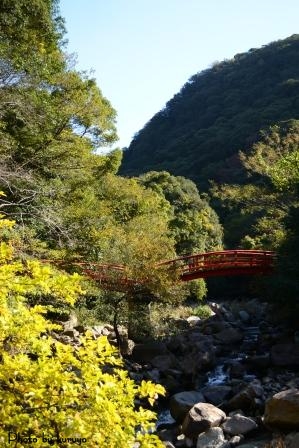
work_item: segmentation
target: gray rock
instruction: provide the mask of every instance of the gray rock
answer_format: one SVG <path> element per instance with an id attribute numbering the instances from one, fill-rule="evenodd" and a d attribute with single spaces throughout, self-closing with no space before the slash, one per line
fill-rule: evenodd
<path id="1" fill-rule="evenodd" d="M 193 445 L 193 441 L 194 440 L 190 439 L 183 434 L 180 434 L 177 438 L 177 439 L 175 444 L 176 448 L 191 448 L 195 445 Z"/>
<path id="2" fill-rule="evenodd" d="M 205 401 L 204 397 L 201 392 L 195 391 L 184 391 L 186 392 L 181 392 L 174 395 L 170 398 L 169 407 L 171 415 L 177 422 L 182 422 L 190 409 L 197 403 Z"/>
<path id="3" fill-rule="evenodd" d="M 162 441 L 168 441 L 174 443 L 176 440 L 178 433 L 178 429 L 176 428 L 171 428 L 169 429 L 162 429 L 157 431 L 157 434 Z"/>
<path id="4" fill-rule="evenodd" d="M 73 329 L 68 329 L 63 332 L 64 335 L 67 336 L 71 337 L 72 339 L 77 338 L 80 334 L 77 330 Z"/>
<path id="5" fill-rule="evenodd" d="M 116 340 L 116 333 L 113 331 L 109 331 L 109 333 L 107 337 L 107 338 L 109 342 L 113 340 Z M 103 332 L 105 330 L 104 328 Z"/>
<path id="6" fill-rule="evenodd" d="M 248 312 L 244 310 L 240 310 L 238 314 L 239 314 L 240 319 L 244 322 L 248 322 L 250 320 L 250 316 Z"/>
<path id="7" fill-rule="evenodd" d="M 84 334 L 86 331 L 86 327 L 83 325 L 77 325 L 75 328 L 80 334 Z"/>
<path id="8" fill-rule="evenodd" d="M 251 431 L 257 428 L 258 426 L 254 420 L 248 417 L 246 417 L 242 415 L 237 414 L 235 415 L 227 418 L 227 419 L 222 425 L 223 430 L 230 435 L 235 435 L 246 434 Z"/>
<path id="9" fill-rule="evenodd" d="M 78 319 L 75 313 L 72 311 L 70 314 L 69 318 L 70 319 L 63 323 L 64 331 L 71 330 L 73 330 L 78 324 Z"/>
<path id="10" fill-rule="evenodd" d="M 196 403 L 190 410 L 187 414 L 183 422 L 182 427 L 182 433 L 188 437 L 193 438 L 197 437 L 200 433 L 204 432 L 212 427 L 219 426 L 226 417 L 226 414 L 220 409 L 208 403 Z"/>
<path id="11" fill-rule="evenodd" d="M 264 391 L 259 381 L 256 380 L 251 382 L 248 386 L 243 389 L 229 400 L 226 407 L 230 410 L 235 410 L 239 409 L 246 410 L 255 408 L 257 404 L 257 399 L 262 399 L 264 395 Z"/>
<path id="12" fill-rule="evenodd" d="M 133 340 L 125 338 L 121 338 L 121 342 L 120 347 L 121 353 L 124 355 L 131 355 L 133 351 L 135 344 Z"/>
<path id="13" fill-rule="evenodd" d="M 188 342 L 186 339 L 185 334 L 178 334 L 176 335 L 171 337 L 171 338 L 167 343 L 167 348 L 172 352 L 176 353 L 176 355 L 180 354 L 184 354 L 186 351 L 188 346 Z"/>
<path id="14" fill-rule="evenodd" d="M 206 334 L 217 333 L 217 334 L 225 330 L 230 328 L 229 324 L 223 320 L 209 320 L 207 325 L 203 328 L 203 332 Z"/>
<path id="15" fill-rule="evenodd" d="M 138 362 L 142 362 L 146 363 L 149 362 L 156 356 L 162 355 L 169 354 L 169 352 L 167 348 L 165 343 L 158 341 L 154 341 L 156 342 L 150 342 L 142 344 L 136 344 L 133 350 L 132 355 L 133 359 Z"/>
<path id="16" fill-rule="evenodd" d="M 240 435 L 236 435 L 236 436 L 231 437 L 229 441 L 230 445 L 232 448 L 239 445 L 240 443 L 244 438 L 244 436 Z"/>
<path id="17" fill-rule="evenodd" d="M 243 334 L 239 331 L 233 328 L 229 328 L 221 331 L 215 335 L 215 339 L 220 343 L 225 345 L 230 344 L 237 343 L 243 340 Z"/>
<path id="18" fill-rule="evenodd" d="M 295 432 L 297 433 L 291 433 L 286 436 L 285 441 L 286 448 L 298 448 L 299 446 L 299 432 Z"/>
<path id="19" fill-rule="evenodd" d="M 205 357 L 204 354 L 200 353 L 190 353 L 187 355 L 185 355 L 180 364 L 180 367 L 182 371 L 186 376 L 190 376 L 194 377 L 194 375 L 202 370 L 204 366 L 209 365 L 207 363 L 210 356 L 211 355 L 207 354 L 208 358 Z"/>
<path id="20" fill-rule="evenodd" d="M 150 363 L 161 372 L 164 372 L 171 368 L 175 368 L 178 363 L 174 355 L 170 353 L 171 354 L 160 355 L 156 356 L 150 360 Z"/>
<path id="21" fill-rule="evenodd" d="M 207 402 L 211 403 L 216 406 L 220 404 L 225 400 L 226 400 L 231 393 L 233 389 L 229 386 L 221 385 L 216 385 L 214 386 L 210 386 L 204 387 L 201 391 L 203 394 Z"/>
<path id="22" fill-rule="evenodd" d="M 231 361 L 229 368 L 231 378 L 243 378 L 246 370 L 244 365 L 239 362 L 240 361 Z"/>
<path id="23" fill-rule="evenodd" d="M 149 380 L 153 382 L 158 383 L 160 382 L 160 373 L 158 369 L 153 369 L 145 372 L 144 377 Z"/>
<path id="24" fill-rule="evenodd" d="M 272 428 L 286 430 L 288 429 L 295 430 L 299 430 L 299 389 L 289 389 L 284 391 L 283 391 L 276 394 L 270 399 L 266 403 L 264 418 L 264 424 Z"/>
<path id="25" fill-rule="evenodd" d="M 93 327 L 92 328 L 93 333 L 97 333 L 98 335 L 102 335 L 102 332 L 104 328 L 104 326 L 97 325 Z M 108 329 L 106 332 L 106 335 L 108 335 L 109 331 L 108 333 Z"/>
<path id="26" fill-rule="evenodd" d="M 193 327 L 198 325 L 202 322 L 201 321 L 200 317 L 196 316 L 189 316 L 187 319 L 188 325 L 189 323 L 190 327 Z"/>
<path id="27" fill-rule="evenodd" d="M 169 441 L 164 441 L 163 443 L 165 447 L 166 448 L 177 448 Z"/>
<path id="28" fill-rule="evenodd" d="M 57 335 L 56 339 L 60 342 L 66 344 L 72 345 L 73 341 L 74 342 L 73 338 L 67 335 Z"/>
<path id="29" fill-rule="evenodd" d="M 165 372 L 163 372 L 163 378 L 161 378 L 158 382 L 165 387 L 165 388 L 170 395 L 175 394 L 179 389 L 180 391 L 182 387 L 182 383 L 177 379 L 170 375 L 166 374 L 166 375 L 164 378 Z"/>
<path id="30" fill-rule="evenodd" d="M 214 427 L 203 433 L 199 435 L 197 439 L 197 443 L 196 447 L 199 448 L 227 448 L 230 446 L 228 442 L 228 441 L 225 440 L 224 435 L 222 429 L 218 427 Z"/>

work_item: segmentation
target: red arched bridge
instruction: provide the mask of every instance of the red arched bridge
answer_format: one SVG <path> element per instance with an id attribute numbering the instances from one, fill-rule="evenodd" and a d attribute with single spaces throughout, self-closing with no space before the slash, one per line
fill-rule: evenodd
<path id="1" fill-rule="evenodd" d="M 181 281 L 187 281 L 202 278 L 225 276 L 248 275 L 267 274 L 271 273 L 273 269 L 276 255 L 273 251 L 253 250 L 224 250 L 222 251 L 209 252 L 185 256 L 157 263 L 156 267 L 167 267 L 174 269 L 178 274 Z M 133 279 L 128 276 L 126 266 L 117 264 L 104 264 L 88 262 L 74 264 L 80 267 L 85 275 L 104 285 L 109 286 L 113 289 L 117 286 L 121 288 L 139 286 L 146 283 L 147 280 Z"/>

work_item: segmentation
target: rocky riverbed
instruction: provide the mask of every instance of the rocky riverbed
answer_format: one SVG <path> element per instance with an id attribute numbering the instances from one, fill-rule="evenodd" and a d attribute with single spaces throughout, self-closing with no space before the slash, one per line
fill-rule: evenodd
<path id="1" fill-rule="evenodd" d="M 163 404 L 157 426 L 157 432 L 167 447 L 223 448 L 238 446 L 245 448 L 264 447 L 268 443 L 282 447 L 282 439 L 287 447 L 298 448 L 299 428 L 299 346 L 295 333 L 281 325 L 274 325 L 266 304 L 257 300 L 252 302 L 245 308 L 233 313 L 229 305 L 211 304 L 214 314 L 209 319 L 201 320 L 195 316 L 185 320 L 185 329 L 164 340 L 135 345 L 130 358 L 126 361 L 131 377 L 138 381 L 142 379 L 150 379 L 164 385 L 168 393 L 168 398 Z M 184 322 L 179 322 L 180 328 L 184 328 Z"/>
<path id="2" fill-rule="evenodd" d="M 123 350 L 127 352 L 125 364 L 131 378 L 138 382 L 144 379 L 160 383 L 166 388 L 167 394 L 165 399 L 159 403 L 158 412 L 157 432 L 167 448 L 223 448 L 236 447 L 251 448 L 274 447 L 299 448 L 299 349 L 298 334 L 282 325 L 274 325 L 266 304 L 256 300 L 251 300 L 244 309 L 236 309 L 235 304 L 210 304 L 214 315 L 204 320 L 194 316 L 173 323 L 178 329 L 176 333 L 161 340 L 138 344 L 128 341 L 125 328 L 119 328 L 122 338 Z M 65 323 L 65 331 L 58 337 L 75 341 L 84 329 L 73 324 Z M 95 337 L 105 334 L 112 343 L 116 342 L 113 327 L 106 325 L 93 328 Z"/>

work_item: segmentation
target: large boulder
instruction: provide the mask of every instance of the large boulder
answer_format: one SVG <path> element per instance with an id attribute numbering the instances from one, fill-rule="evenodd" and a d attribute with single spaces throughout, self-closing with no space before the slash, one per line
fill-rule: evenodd
<path id="1" fill-rule="evenodd" d="M 213 386 L 207 386 L 201 389 L 201 391 L 203 394 L 207 402 L 217 406 L 221 404 L 222 402 L 228 398 L 232 391 L 232 389 L 230 386 L 222 385 L 217 385 Z"/>
<path id="2" fill-rule="evenodd" d="M 193 439 L 197 437 L 200 433 L 204 432 L 213 427 L 219 426 L 226 417 L 226 414 L 220 409 L 211 404 L 202 402 L 194 405 L 187 414 L 183 422 L 182 427 L 182 433 L 188 437 Z"/>
<path id="3" fill-rule="evenodd" d="M 299 446 L 299 432 L 292 432 L 286 436 L 284 441 L 285 443 L 286 448 L 298 448 Z"/>
<path id="4" fill-rule="evenodd" d="M 289 389 L 284 391 L 283 391 L 276 394 L 266 402 L 265 412 L 264 417 L 264 424 L 273 428 L 289 430 L 291 429 L 298 430 L 299 428 L 299 389 Z"/>
<path id="5" fill-rule="evenodd" d="M 217 342 L 221 344 L 226 345 L 237 343 L 242 341 L 243 339 L 243 335 L 240 331 L 233 328 L 228 328 L 221 331 L 214 336 Z"/>
<path id="6" fill-rule="evenodd" d="M 133 349 L 132 356 L 133 360 L 138 361 L 136 362 L 146 363 L 150 362 L 156 356 L 169 354 L 169 352 L 165 343 L 159 341 L 156 341 L 152 342 L 136 344 Z"/>
<path id="7" fill-rule="evenodd" d="M 230 399 L 226 405 L 228 410 L 239 410 L 237 409 L 247 410 L 256 408 L 260 402 L 264 397 L 264 390 L 261 384 L 258 380 L 253 380 L 249 385 L 244 388 Z"/>
<path id="8" fill-rule="evenodd" d="M 230 446 L 229 442 L 225 440 L 224 435 L 222 429 L 218 427 L 214 427 L 203 433 L 198 436 L 196 448 L 226 448 L 230 447 Z"/>
<path id="9" fill-rule="evenodd" d="M 246 434 L 251 431 L 257 428 L 258 426 L 254 420 L 248 417 L 238 414 L 236 414 L 231 417 L 228 417 L 226 420 L 222 425 L 223 430 L 227 433 L 231 435 L 235 435 Z"/>
<path id="10" fill-rule="evenodd" d="M 283 344 L 278 344 L 273 346 L 271 350 L 271 361 L 274 366 L 299 366 L 299 343 L 285 343 Z"/>
<path id="11" fill-rule="evenodd" d="M 169 353 L 170 354 L 158 355 L 151 359 L 150 363 L 161 372 L 165 372 L 169 369 L 174 368 L 177 366 L 178 362 L 173 354 Z"/>
<path id="12" fill-rule="evenodd" d="M 201 392 L 195 391 L 186 391 L 180 392 L 175 394 L 170 398 L 169 407 L 171 415 L 177 422 L 181 423 L 184 419 L 189 410 L 197 403 L 206 401 L 205 400 Z"/>

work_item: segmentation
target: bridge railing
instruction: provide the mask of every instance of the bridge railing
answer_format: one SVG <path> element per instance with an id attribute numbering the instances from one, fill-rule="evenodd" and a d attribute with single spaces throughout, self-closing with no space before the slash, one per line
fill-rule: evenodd
<path id="1" fill-rule="evenodd" d="M 223 250 L 225 251 L 210 252 L 185 256 L 159 263 L 159 265 L 168 265 L 180 270 L 181 280 L 190 280 L 193 273 L 193 278 L 200 278 L 202 272 L 203 276 L 220 275 L 243 274 L 259 273 L 257 272 L 265 273 L 271 270 L 274 264 L 275 257 L 275 253 L 271 251 L 251 250 Z"/>
<path id="2" fill-rule="evenodd" d="M 236 249 L 238 250 L 228 250 L 209 252 L 184 256 L 171 260 L 164 261 L 156 264 L 156 267 L 168 267 L 175 270 L 179 273 L 179 278 L 183 281 L 187 281 L 199 278 L 204 278 L 212 276 L 244 275 L 249 274 L 266 274 L 272 271 L 275 261 L 276 256 L 274 252 L 270 251 Z M 72 266 L 78 266 L 84 274 L 96 281 L 112 289 L 116 287 L 120 290 L 125 290 L 129 288 L 136 288 L 146 284 L 146 279 L 142 279 L 138 278 L 134 279 L 129 276 L 126 266 L 118 264 L 104 264 L 96 262 L 72 262 Z M 66 263 L 57 261 L 56 264 L 64 264 Z"/>

